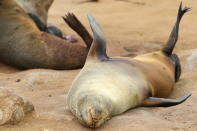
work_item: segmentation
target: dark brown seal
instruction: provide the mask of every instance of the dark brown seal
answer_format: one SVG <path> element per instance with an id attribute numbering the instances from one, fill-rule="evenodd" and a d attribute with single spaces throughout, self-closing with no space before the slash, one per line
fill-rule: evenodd
<path id="1" fill-rule="evenodd" d="M 69 14 L 64 18 L 67 23 L 80 35 L 85 42 L 86 46 L 82 43 L 72 43 L 63 39 L 57 37 L 48 33 L 42 32 L 40 31 L 32 20 L 22 8 L 13 0 L 0 0 L 0 22 L 1 20 L 0 29 L 0 52 L 1 52 L 0 56 L 0 60 L 6 63 L 23 69 L 34 68 L 40 68 L 63 69 L 71 69 L 80 68 L 84 65 L 88 51 L 92 42 L 92 38 L 89 34 L 85 28 L 80 22 L 73 14 Z"/>

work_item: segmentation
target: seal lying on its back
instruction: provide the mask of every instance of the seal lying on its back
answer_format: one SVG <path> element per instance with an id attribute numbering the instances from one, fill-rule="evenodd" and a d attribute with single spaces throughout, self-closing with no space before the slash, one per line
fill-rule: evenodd
<path id="1" fill-rule="evenodd" d="M 180 78 L 181 70 L 178 56 L 176 54 L 172 54 L 173 49 L 176 43 L 178 36 L 179 24 L 181 19 L 185 12 L 189 11 L 189 8 L 182 9 L 181 4 L 180 6 L 176 23 L 173 29 L 168 42 L 166 46 L 162 50 L 155 52 L 143 55 L 138 56 L 133 58 L 125 58 L 121 57 L 117 58 L 109 58 L 106 53 L 106 41 L 103 35 L 102 31 L 99 26 L 91 15 L 88 15 L 89 20 L 94 36 L 94 40 L 93 44 L 90 49 L 85 65 L 82 70 L 75 79 L 70 89 L 67 97 L 67 101 L 69 108 L 74 115 L 79 119 L 81 123 L 89 127 L 93 128 L 101 126 L 104 122 L 112 117 L 112 116 L 120 114 L 132 108 L 143 106 L 150 106 L 148 107 L 159 106 L 164 107 L 173 106 L 181 103 L 185 101 L 191 94 L 186 95 L 181 98 L 177 100 L 169 99 L 164 99 L 169 96 L 173 89 L 174 84 Z"/>
<path id="2" fill-rule="evenodd" d="M 23 9 L 13 0 L 0 0 L 0 22 L 1 20 L 0 29 L 0 60 L 8 64 L 16 66 L 20 68 L 26 69 L 31 68 L 40 68 L 63 69 L 71 69 L 80 68 L 84 65 L 90 46 L 92 42 L 92 38 L 84 27 L 80 22 L 73 14 L 69 14 L 64 18 L 68 25 L 78 33 L 86 43 L 86 47 L 80 43 L 72 43 L 63 39 L 57 37 L 48 33 L 42 32 L 39 30 L 35 24 Z"/>

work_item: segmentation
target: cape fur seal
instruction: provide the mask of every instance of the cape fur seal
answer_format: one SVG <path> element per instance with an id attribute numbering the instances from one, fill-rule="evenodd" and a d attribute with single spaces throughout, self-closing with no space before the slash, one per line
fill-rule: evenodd
<path id="1" fill-rule="evenodd" d="M 192 94 L 188 94 L 176 100 L 172 99 L 166 99 L 172 91 L 176 81 L 179 79 L 181 72 L 180 64 L 178 56 L 176 54 L 172 54 L 173 49 L 177 41 L 178 37 L 179 24 L 182 17 L 190 8 L 182 8 L 181 4 L 179 9 L 176 23 L 173 29 L 169 39 L 166 45 L 162 50 L 150 53 L 132 58 L 126 57 L 128 58 L 121 57 L 113 58 L 109 58 L 106 53 L 106 41 L 103 34 L 101 29 L 95 20 L 91 15 L 88 15 L 89 22 L 93 33 L 93 43 L 91 47 L 85 64 L 83 68 L 73 82 L 67 96 L 67 101 L 70 111 L 78 118 L 80 122 L 86 126 L 93 128 L 99 127 L 106 121 L 112 117 L 112 116 L 120 114 L 130 109 L 141 106 L 148 107 L 165 107 L 174 106 L 183 102 Z"/>
<path id="2" fill-rule="evenodd" d="M 53 35 L 48 34 L 50 33 L 41 32 L 30 18 L 26 12 L 13 0 L 0 0 L 0 22 L 1 20 L 0 29 L 0 52 L 1 52 L 0 56 L 0 60 L 5 63 L 24 69 L 33 68 L 40 68 L 63 69 L 71 69 L 80 68 L 84 65 L 88 51 L 92 42 L 92 38 L 85 28 L 76 17 L 72 14 L 68 14 L 64 19 L 70 27 L 76 31 L 82 38 L 85 42 L 86 46 L 80 43 L 72 43 L 68 41 L 59 38 Z"/>

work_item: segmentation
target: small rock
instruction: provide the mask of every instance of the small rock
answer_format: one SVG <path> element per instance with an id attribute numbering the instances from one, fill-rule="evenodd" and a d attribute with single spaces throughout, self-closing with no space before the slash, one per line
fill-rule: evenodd
<path id="1" fill-rule="evenodd" d="M 22 79 L 17 79 L 16 82 L 20 82 L 21 80 Z"/>

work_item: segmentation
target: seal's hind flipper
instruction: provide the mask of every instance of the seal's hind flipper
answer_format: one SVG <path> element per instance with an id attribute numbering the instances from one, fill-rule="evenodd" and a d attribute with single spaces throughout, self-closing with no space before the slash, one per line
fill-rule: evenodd
<path id="1" fill-rule="evenodd" d="M 100 26 L 95 19 L 91 14 L 88 14 L 87 17 L 88 17 L 89 23 L 93 33 L 93 43 L 89 52 L 88 57 L 94 57 L 99 59 L 100 60 L 104 60 L 108 59 L 108 57 L 106 53 L 106 40 L 104 36 L 104 34 Z"/>
<path id="2" fill-rule="evenodd" d="M 28 13 L 29 16 L 34 22 L 39 29 L 41 31 L 46 32 L 47 31 L 47 27 L 46 26 L 38 17 L 39 16 L 34 15 L 36 14 Z"/>
<path id="3" fill-rule="evenodd" d="M 92 37 L 83 25 L 73 13 L 68 13 L 68 14 L 64 16 L 66 17 L 63 17 L 64 20 L 69 26 L 71 28 L 80 35 L 80 36 L 84 41 L 86 44 L 88 49 L 89 49 L 93 41 L 93 38 Z"/>
<path id="4" fill-rule="evenodd" d="M 171 55 L 177 41 L 178 40 L 179 26 L 182 16 L 192 8 L 184 7 L 186 8 L 182 8 L 182 1 L 179 7 L 177 18 L 176 22 L 173 29 L 171 33 L 168 41 L 166 45 L 162 50 L 165 54 L 169 56 Z"/>
<path id="5" fill-rule="evenodd" d="M 151 97 L 147 98 L 143 103 L 142 106 L 149 107 L 168 107 L 177 105 L 182 103 L 186 100 L 192 95 L 190 94 L 188 94 L 176 100 L 174 99 L 167 99 L 163 98 Z"/>

